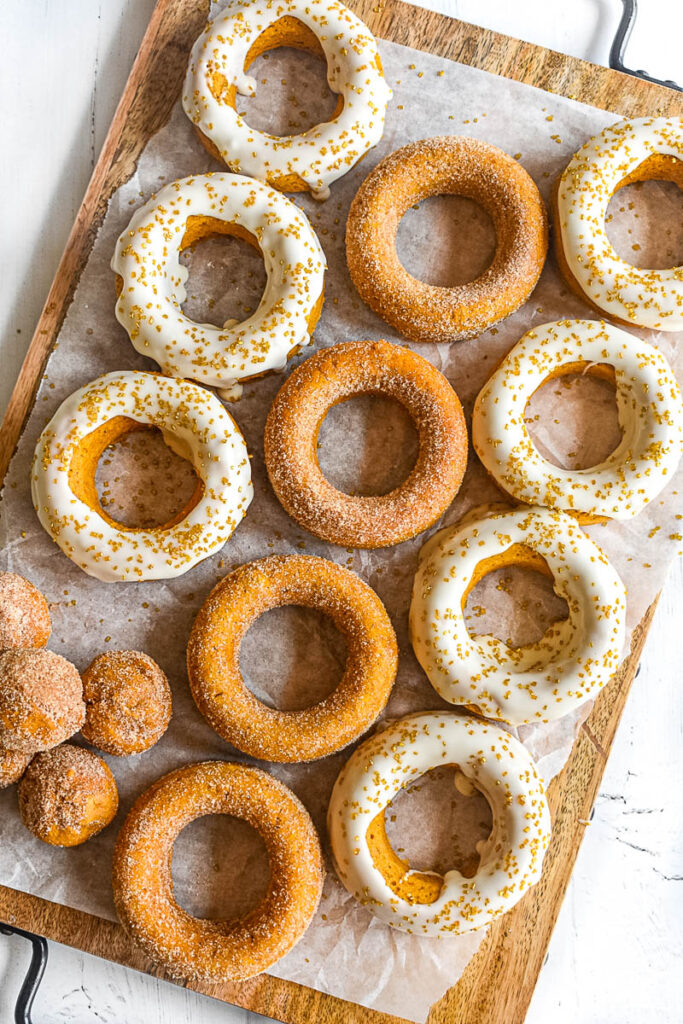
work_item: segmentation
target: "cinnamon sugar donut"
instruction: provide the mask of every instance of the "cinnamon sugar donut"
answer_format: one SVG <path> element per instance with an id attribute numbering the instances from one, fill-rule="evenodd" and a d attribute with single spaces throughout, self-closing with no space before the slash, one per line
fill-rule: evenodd
<path id="1" fill-rule="evenodd" d="M 382 160 L 362 184 L 351 205 L 346 230 L 347 261 L 351 277 L 363 300 L 380 316 L 412 341 L 449 342 L 476 336 L 514 312 L 529 297 L 542 271 L 547 249 L 547 220 L 544 206 L 535 183 L 521 165 L 498 148 L 478 140 L 455 136 L 442 136 L 408 144 Z M 474 281 L 448 288 L 433 286 L 414 278 L 401 264 L 396 249 L 396 236 L 401 219 L 410 207 L 430 196 L 447 194 L 458 195 L 475 200 L 493 219 L 497 241 L 491 265 Z"/>
<path id="2" fill-rule="evenodd" d="M 50 614 L 46 599 L 38 589 L 29 581 L 21 576 L 11 572 L 0 572 L 0 650 L 12 648 L 38 648 L 46 646 L 51 630 Z"/>
<path id="3" fill-rule="evenodd" d="M 54 747 L 77 732 L 83 724 L 85 716 L 81 678 L 76 668 L 63 657 L 49 650 L 35 649 L 12 649 L 0 653 L 0 747 L 17 752 L 31 754 Z"/>
<path id="4" fill-rule="evenodd" d="M 261 973 L 285 955 L 302 937 L 319 905 L 324 871 L 319 839 L 307 811 L 290 790 L 258 768 L 222 762 L 208 762 L 184 766 L 158 780 L 133 806 L 116 841 L 113 869 L 113 893 L 118 916 L 132 938 L 152 960 L 178 977 L 224 981 L 245 979 Z M 181 908 L 174 899 L 171 863 L 174 843 L 182 829 L 196 819 L 207 814 L 226 814 L 242 819 L 258 831 L 266 846 L 270 863 L 270 880 L 267 894 L 260 904 L 241 919 L 209 920 L 195 918 Z"/>
<path id="5" fill-rule="evenodd" d="M 97 656 L 82 675 L 86 714 L 86 720 L 81 733 L 87 741 L 101 750 L 116 756 L 137 754 L 152 747 L 166 731 L 171 717 L 172 703 L 170 687 L 166 675 L 151 657 L 139 651 L 110 651 Z"/>
<path id="6" fill-rule="evenodd" d="M 34 755 L 5 749 L 0 746 L 0 789 L 5 788 L 14 783 L 18 782 Z"/>
<path id="7" fill-rule="evenodd" d="M 346 342 L 314 354 L 293 372 L 278 393 L 267 418 L 264 442 L 267 471 L 276 495 L 288 514 L 313 534 L 335 544 L 357 548 L 375 548 L 397 544 L 426 530 L 444 513 L 458 492 L 467 464 L 467 431 L 460 401 L 446 378 L 425 359 L 408 349 L 382 341 Z M 418 431 L 420 448 L 417 461 L 407 480 L 389 493 L 377 496 L 353 496 L 338 490 L 327 481 L 319 467 L 316 450 L 318 430 L 331 407 L 352 397 L 366 393 L 382 394 L 399 402 L 408 411 Z"/>
<path id="8" fill-rule="evenodd" d="M 19 808 L 23 824 L 38 838 L 51 845 L 66 847 L 80 845 L 104 829 L 115 817 L 118 807 L 118 794 L 114 777 L 105 762 L 95 754 L 85 749 L 69 744 L 64 744 L 34 757 L 19 783 Z"/>
<path id="9" fill-rule="evenodd" d="M 392 625 L 377 594 L 355 574 L 334 563 L 314 556 L 270 556 L 238 567 L 214 588 L 195 619 L 188 646 L 187 661 L 190 685 L 196 704 L 211 726 L 227 741 L 251 756 L 278 762 L 311 761 L 341 749 L 362 734 L 377 718 L 385 706 L 395 678 L 397 666 L 397 645 Z M 268 610 L 286 605 L 310 606 L 329 616 L 347 641 L 348 653 L 345 671 L 339 685 L 327 698 L 301 711 L 281 711 L 262 704 L 246 687 L 239 666 L 239 650 L 242 639 L 256 618 Z"/>

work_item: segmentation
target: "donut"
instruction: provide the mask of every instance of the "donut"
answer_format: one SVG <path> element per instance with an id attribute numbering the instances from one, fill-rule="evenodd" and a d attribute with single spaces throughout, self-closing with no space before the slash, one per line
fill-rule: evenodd
<path id="1" fill-rule="evenodd" d="M 449 342 L 474 337 L 509 316 L 527 300 L 540 276 L 547 250 L 547 217 L 538 189 L 526 171 L 502 150 L 481 141 L 457 136 L 444 136 L 412 142 L 384 158 L 363 182 L 351 204 L 346 228 L 346 251 L 349 273 L 360 295 L 371 309 L 405 336 L 416 342 Z M 496 249 L 490 266 L 474 281 L 448 288 L 434 286 L 416 279 L 403 267 L 396 250 L 396 236 L 401 219 L 410 207 L 430 196 L 447 194 L 463 196 L 478 202 L 491 217 L 496 231 Z"/>
<path id="2" fill-rule="evenodd" d="M 29 581 L 21 576 L 11 572 L 0 572 L 0 651 L 12 648 L 38 648 L 46 646 L 51 630 L 50 614 L 47 601 L 39 590 Z"/>
<path id="3" fill-rule="evenodd" d="M 86 717 L 82 732 L 83 737 L 98 749 L 116 756 L 125 756 L 140 753 L 152 747 L 165 732 L 170 721 L 172 708 L 171 690 L 165 674 L 152 658 L 143 652 L 119 650 L 102 653 L 94 659 L 82 675 Z"/>
<path id="4" fill-rule="evenodd" d="M 591 139 L 573 156 L 557 183 L 553 203 L 555 248 L 560 269 L 571 289 L 599 313 L 620 324 L 666 331 L 683 330 L 683 268 L 657 269 L 637 268 L 618 256 L 607 235 L 605 221 L 610 200 L 616 191 L 627 184 L 653 179 L 671 180 L 683 189 L 683 117 L 648 117 L 630 119 L 613 124 Z"/>
<path id="5" fill-rule="evenodd" d="M 567 320 L 536 327 L 525 334 L 506 356 L 477 396 L 472 421 L 473 446 L 483 464 L 499 486 L 517 501 L 578 513 L 581 521 L 607 518 L 623 520 L 637 516 L 662 490 L 675 472 L 683 452 L 683 403 L 676 379 L 663 354 L 644 341 L 602 321 Z M 534 393 L 550 379 L 575 372 L 597 375 L 614 381 L 622 440 L 616 449 L 600 464 L 582 469 L 562 469 L 545 459 L 535 447 L 525 421 L 525 410 Z"/>
<path id="6" fill-rule="evenodd" d="M 31 754 L 54 747 L 70 737 L 80 729 L 85 719 L 85 705 L 83 701 L 81 678 L 76 668 L 62 656 L 45 649 L 11 649 L 0 653 L 0 748 L 24 754 Z"/>
<path id="7" fill-rule="evenodd" d="M 427 360 L 408 349 L 382 341 L 346 342 L 318 352 L 296 368 L 277 394 L 267 418 L 264 441 L 266 467 L 273 489 L 287 513 L 308 531 L 333 544 L 356 548 L 374 548 L 398 544 L 426 530 L 446 511 L 459 489 L 466 469 L 468 438 L 461 402 L 445 377 Z M 320 426 L 331 407 L 359 394 L 381 394 L 399 402 L 408 412 L 418 432 L 420 448 L 417 462 L 407 479 L 391 492 L 377 496 L 356 496 L 339 491 L 325 479 L 317 459 L 317 437 Z"/>
<path id="8" fill-rule="evenodd" d="M 395 678 L 398 656 L 394 631 L 384 606 L 373 590 L 352 572 L 323 558 L 295 555 L 275 555 L 244 564 L 225 577 L 212 591 L 194 621 L 187 649 L 187 663 L 190 686 L 195 703 L 213 729 L 236 748 L 251 756 L 275 762 L 304 762 L 321 758 L 345 747 L 368 729 L 385 707 Z M 299 711 L 281 711 L 263 704 L 246 687 L 239 666 L 239 645 L 250 626 L 264 612 L 287 604 L 313 608 L 329 616 L 346 641 L 348 652 L 344 674 L 337 688 L 321 702 Z"/>
<path id="9" fill-rule="evenodd" d="M 346 173 L 381 139 L 390 90 L 385 81 L 376 41 L 362 21 L 344 5 L 333 0 L 283 0 L 276 5 L 267 0 L 232 0 L 211 20 L 193 47 L 183 90 L 183 106 L 209 152 L 233 169 L 287 192 L 310 191 L 315 199 L 327 199 L 330 185 Z M 236 109 L 236 94 L 255 96 L 257 82 L 246 73 L 257 56 L 279 47 L 291 47 L 312 53 L 326 61 L 329 87 L 339 98 L 332 118 L 302 133 L 283 137 L 252 129 Z"/>
<path id="10" fill-rule="evenodd" d="M 626 590 L 617 573 L 596 544 L 583 532 L 572 517 L 561 511 L 526 507 L 479 518 L 471 516 L 435 535 L 422 549 L 412 592 L 410 631 L 414 651 L 431 684 L 448 703 L 465 705 L 485 717 L 516 725 L 557 719 L 584 703 L 605 685 L 620 663 L 625 642 Z M 568 618 L 552 624 L 537 642 L 514 648 L 492 635 L 471 636 L 463 613 L 469 592 L 488 572 L 514 564 L 552 576 L 555 593 L 568 602 Z"/>
<path id="11" fill-rule="evenodd" d="M 5 788 L 14 783 L 18 782 L 34 755 L 8 750 L 0 747 L 0 789 Z"/>
<path id="12" fill-rule="evenodd" d="M 551 822 L 543 785 L 530 754 L 522 744 L 502 728 L 469 715 L 441 712 L 421 712 L 393 722 L 362 743 L 343 767 L 333 789 L 328 812 L 328 829 L 337 873 L 345 888 L 368 910 L 386 924 L 415 935 L 437 937 L 464 933 L 484 926 L 511 909 L 540 878 L 544 856 L 550 840 Z M 480 790 L 492 809 L 493 827 L 489 837 L 477 845 L 480 861 L 474 877 L 464 877 L 456 868 L 443 874 L 415 870 L 391 848 L 385 829 L 385 811 L 398 792 L 435 767 L 456 766 L 464 793 Z"/>
<path id="13" fill-rule="evenodd" d="M 173 579 L 222 548 L 244 516 L 253 496 L 248 451 L 238 427 L 215 396 L 193 383 L 138 371 L 117 371 L 101 376 L 70 395 L 61 405 L 40 436 L 34 456 L 31 477 L 33 504 L 42 526 L 68 557 L 89 575 L 106 582 Z M 192 463 L 198 478 L 194 493 L 184 508 L 166 524 L 148 529 L 129 527 L 114 520 L 101 506 L 95 484 L 96 465 L 104 450 L 131 432 L 157 426 L 169 447 Z"/>
<path id="14" fill-rule="evenodd" d="M 322 309 L 326 262 L 321 246 L 305 214 L 283 195 L 268 186 L 241 175 L 217 173 L 191 176 L 168 184 L 135 213 L 129 225 L 118 240 L 111 265 L 118 277 L 117 317 L 138 352 L 155 360 L 166 375 L 191 379 L 224 390 L 228 396 L 239 397 L 241 382 L 284 367 L 289 357 L 309 342 Z M 256 312 L 242 322 L 227 321 L 223 327 L 193 321 L 182 311 L 189 271 L 179 263 L 180 251 L 211 235 L 231 235 L 246 241 L 262 254 L 268 279 Z"/>
<path id="15" fill-rule="evenodd" d="M 106 763 L 91 751 L 69 744 L 63 744 L 34 757 L 20 781 L 18 792 L 20 815 L 25 826 L 40 840 L 53 846 L 70 847 L 80 845 L 100 832 L 113 820 L 118 809 L 118 794 L 114 777 Z"/>
<path id="16" fill-rule="evenodd" d="M 214 761 L 184 766 L 161 778 L 136 801 L 125 821 L 114 848 L 113 889 L 116 910 L 125 929 L 150 959 L 178 977 L 224 981 L 247 979 L 262 972 L 286 954 L 301 939 L 318 907 L 324 872 L 319 839 L 307 811 L 288 788 L 259 769 L 240 764 Z M 197 818 L 209 814 L 226 814 L 242 819 L 258 831 L 266 846 L 270 863 L 270 885 L 263 901 L 241 919 L 209 920 L 194 918 L 174 901 L 171 861 L 174 843 L 182 829 Z"/>

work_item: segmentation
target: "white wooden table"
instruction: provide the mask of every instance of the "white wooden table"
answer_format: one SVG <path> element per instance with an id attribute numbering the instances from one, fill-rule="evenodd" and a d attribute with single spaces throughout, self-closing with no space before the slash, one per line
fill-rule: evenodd
<path id="1" fill-rule="evenodd" d="M 682 627 L 683 565 L 679 562 L 672 572 L 649 639 L 643 666 L 632 692 L 528 1018 L 529 1024 L 679 1024 L 683 1010 L 683 802 L 681 798 L 681 751 L 683 747 Z M 0 164 L 0 211 L 3 239 L 0 262 L 4 301 L 0 310 L 0 408 L 4 408 L 67 236 L 155 0 L 1 0 L 0 35 L 4 42 L 0 78 L 4 125 Z M 264 1019 L 51 943 L 49 965 L 33 1012 L 36 1024 L 107 1022 L 114 1024 L 170 1024 L 260 1021 Z M 604 64 L 622 6 L 618 0 L 438 0 L 423 5 Z M 683 14 L 670 0 L 641 0 L 641 14 L 627 54 L 629 66 L 642 67 L 659 77 L 683 79 L 680 44 Z M 28 962 L 27 944 L 0 936 L 0 1024 L 10 1021 L 18 987 Z"/>

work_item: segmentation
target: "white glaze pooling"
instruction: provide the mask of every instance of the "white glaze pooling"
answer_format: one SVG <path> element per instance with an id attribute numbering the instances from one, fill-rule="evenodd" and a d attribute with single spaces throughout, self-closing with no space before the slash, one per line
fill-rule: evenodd
<path id="1" fill-rule="evenodd" d="M 626 592 L 622 581 L 598 547 L 567 513 L 539 508 L 526 508 L 465 520 L 436 534 L 423 548 L 414 583 L 410 613 L 411 637 L 416 656 L 433 686 L 447 702 L 475 707 L 482 715 L 516 725 L 559 718 L 595 695 L 614 673 L 621 659 L 625 633 Z M 475 571 L 482 560 L 501 555 L 514 545 L 523 545 L 544 558 L 554 577 L 554 591 L 568 602 L 568 618 L 551 625 L 539 641 L 514 649 L 493 635 L 470 636 L 462 609 Z"/>
<path id="2" fill-rule="evenodd" d="M 683 452 L 683 404 L 678 384 L 665 358 L 657 349 L 637 337 L 601 321 L 574 321 L 549 322 L 526 333 L 508 354 L 476 398 L 472 426 L 473 445 L 484 466 L 504 490 L 519 501 L 623 520 L 637 516 L 661 491 L 676 470 Z M 602 463 L 585 469 L 568 470 L 557 467 L 543 457 L 533 443 L 524 418 L 529 399 L 550 375 L 575 362 L 590 364 L 608 364 L 614 368 L 618 416 L 623 435 L 620 444 Z"/>
<path id="3" fill-rule="evenodd" d="M 592 303 L 614 318 L 646 328 L 672 331 L 683 330 L 683 266 L 666 269 L 643 269 L 634 267 L 617 255 L 606 233 L 605 218 L 611 197 L 621 181 L 633 173 L 650 155 L 659 154 L 683 160 L 683 119 L 674 117 L 649 117 L 617 122 L 587 142 L 571 159 L 560 180 L 557 199 L 562 248 L 573 277 Z"/>
<path id="4" fill-rule="evenodd" d="M 228 389 L 241 380 L 284 367 L 291 350 L 310 342 L 308 318 L 322 294 L 326 264 L 320 244 L 304 213 L 281 193 L 255 180 L 231 173 L 216 173 L 183 178 L 164 187 L 134 215 L 127 229 L 118 239 L 111 267 L 124 280 L 116 306 L 116 315 L 139 352 L 154 359 L 166 375 L 193 379 L 207 385 Z M 268 281 L 256 312 L 244 322 L 228 321 L 224 328 L 195 322 L 182 313 L 188 269 L 179 263 L 179 249 L 189 217 L 210 217 L 238 225 L 257 238 L 264 260 Z"/>
<path id="5" fill-rule="evenodd" d="M 326 199 L 331 184 L 347 172 L 382 136 L 385 114 L 391 92 L 382 74 L 376 41 L 364 23 L 343 4 L 332 0 L 233 0 L 210 22 L 193 47 L 184 87 L 183 106 L 189 118 L 217 147 L 226 163 L 234 170 L 265 181 L 297 175 L 317 198 Z M 299 134 L 282 138 L 252 129 L 231 105 L 216 99 L 209 86 L 213 75 L 219 74 L 242 95 L 255 95 L 256 81 L 243 71 L 248 51 L 264 30 L 285 16 L 299 20 L 317 36 L 327 59 L 327 78 L 331 91 L 343 97 L 343 108 L 336 117 Z"/>
<path id="6" fill-rule="evenodd" d="M 423 712 L 395 721 L 363 743 L 347 762 L 336 781 L 328 811 L 328 828 L 338 876 L 350 893 L 381 920 L 404 931 L 435 937 L 462 933 L 483 926 L 510 909 L 539 878 L 550 836 L 551 824 L 545 794 L 530 754 L 511 734 L 490 722 L 446 712 Z M 432 768 L 455 764 L 471 786 L 483 793 L 492 809 L 492 834 L 477 846 L 481 859 L 475 877 L 466 878 L 456 869 L 446 872 L 439 897 L 431 904 L 411 903 L 394 892 L 374 862 L 367 840 L 368 826 L 400 791 Z"/>
<path id="7" fill-rule="evenodd" d="M 195 384 L 137 371 L 118 371 L 101 376 L 66 398 L 40 436 L 33 461 L 31 479 L 33 503 L 42 525 L 67 556 L 88 574 L 104 581 L 134 581 L 172 578 L 182 574 L 223 546 L 248 510 L 253 494 L 248 451 L 237 425 L 215 396 Z M 80 440 L 117 415 L 160 428 L 168 445 L 191 461 L 205 488 L 197 504 L 176 526 L 146 530 L 114 526 L 73 493 L 69 481 L 69 467 Z"/>

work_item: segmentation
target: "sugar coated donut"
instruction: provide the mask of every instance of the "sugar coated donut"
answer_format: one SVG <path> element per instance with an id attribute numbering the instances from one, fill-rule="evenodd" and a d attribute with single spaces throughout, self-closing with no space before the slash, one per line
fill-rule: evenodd
<path id="1" fill-rule="evenodd" d="M 160 779 L 136 801 L 121 830 L 114 853 L 113 888 L 117 915 L 133 939 L 155 963 L 162 965 L 175 976 L 223 981 L 246 979 L 259 974 L 284 956 L 302 938 L 316 910 L 321 894 L 324 869 L 319 839 L 306 809 L 287 787 L 257 768 L 223 762 L 208 762 L 182 767 Z M 258 831 L 266 846 L 270 863 L 269 890 L 261 903 L 241 919 L 207 920 L 192 917 L 174 901 L 171 861 L 174 843 L 182 829 L 197 818 L 209 814 L 226 814 L 242 819 Z"/>
<path id="2" fill-rule="evenodd" d="M 543 860 L 550 838 L 551 822 L 543 785 L 536 772 L 533 760 L 523 745 L 501 727 L 476 718 L 445 712 L 422 712 L 391 723 L 361 744 L 344 766 L 334 786 L 328 812 L 328 828 L 337 872 L 346 889 L 381 921 L 412 934 L 435 937 L 462 933 L 481 927 L 512 908 L 541 875 Z M 411 869 L 408 860 L 398 856 L 389 843 L 385 828 L 385 810 L 398 793 L 432 768 L 455 765 L 463 792 L 481 791 L 492 809 L 493 827 L 489 837 L 477 845 L 480 861 L 474 877 L 466 877 L 454 869 L 442 874 Z"/>
<path id="3" fill-rule="evenodd" d="M 622 581 L 599 548 L 566 513 L 539 508 L 525 508 L 478 518 L 471 517 L 436 534 L 423 548 L 414 584 L 410 614 L 411 637 L 416 656 L 435 689 L 449 703 L 466 705 L 484 716 L 516 725 L 560 718 L 596 694 L 616 670 L 624 652 L 626 591 Z M 551 625 L 537 642 L 514 648 L 492 635 L 470 635 L 463 610 L 470 590 L 489 572 L 512 564 L 552 575 L 554 591 L 568 603 L 568 617 Z"/>
<path id="4" fill-rule="evenodd" d="M 51 628 L 50 614 L 46 599 L 33 584 L 21 576 L 11 572 L 0 572 L 0 650 L 16 648 L 44 647 L 49 639 Z"/>
<path id="5" fill-rule="evenodd" d="M 31 478 L 33 504 L 42 525 L 66 555 L 88 574 L 104 581 L 132 581 L 177 577 L 223 547 L 245 514 L 253 496 L 248 451 L 238 427 L 215 396 L 193 383 L 138 371 L 116 371 L 97 378 L 65 399 L 40 436 L 34 457 Z M 184 509 L 164 525 L 147 529 L 126 526 L 111 518 L 101 506 L 95 484 L 96 467 L 103 450 L 129 433 L 147 427 L 159 427 L 168 446 L 192 463 L 198 478 L 194 493 Z"/>
<path id="6" fill-rule="evenodd" d="M 639 338 L 603 322 L 575 320 L 544 324 L 526 333 L 503 360 L 479 394 L 475 404 L 472 425 L 473 445 L 481 461 L 502 489 L 519 501 L 568 511 L 592 518 L 630 519 L 638 514 L 660 493 L 677 468 L 683 451 L 683 401 L 673 373 L 662 353 Z M 596 374 L 614 380 L 622 441 L 602 463 L 583 469 L 561 469 L 544 458 L 533 444 L 525 420 L 525 410 L 533 394 L 549 379 L 572 373 Z"/>
<path id="7" fill-rule="evenodd" d="M 11 751 L 30 754 L 51 748 L 69 738 L 81 728 L 85 719 L 85 705 L 83 701 L 81 678 L 75 666 L 61 656 L 45 649 L 11 649 L 0 653 L 0 746 Z"/>
<path id="8" fill-rule="evenodd" d="M 14 783 L 18 782 L 34 755 L 31 753 L 27 754 L 9 750 L 0 747 L 0 789 L 5 788 Z"/>
<path id="9" fill-rule="evenodd" d="M 119 650 L 104 653 L 96 657 L 82 674 L 84 699 L 86 704 L 86 720 L 81 733 L 87 741 L 101 750 L 117 756 L 137 754 L 150 748 L 162 737 L 170 722 L 172 706 L 171 690 L 165 674 L 152 658 L 143 652 Z"/>
<path id="10" fill-rule="evenodd" d="M 398 654 L 395 635 L 389 618 L 377 594 L 354 573 L 330 561 L 314 556 L 270 556 L 238 567 L 214 588 L 195 619 L 188 646 L 187 661 L 191 692 L 200 711 L 220 736 L 248 755 L 277 762 L 298 762 L 314 760 L 340 750 L 365 732 L 385 707 L 396 675 Z M 348 651 L 345 671 L 337 688 L 319 703 L 299 711 L 281 711 L 262 704 L 246 687 L 239 666 L 239 648 L 242 639 L 257 617 L 270 609 L 287 605 L 309 606 L 329 616 L 345 639 Z"/>
<path id="11" fill-rule="evenodd" d="M 446 378 L 425 359 L 410 350 L 383 341 L 343 343 L 320 351 L 301 364 L 290 376 L 275 398 L 266 422 L 264 443 L 267 471 L 277 497 L 289 515 L 310 532 L 331 543 L 356 548 L 374 548 L 396 544 L 413 537 L 431 526 L 446 510 L 459 490 L 466 467 L 468 441 L 465 421 L 459 399 Z M 339 491 L 324 477 L 317 459 L 317 437 L 320 426 L 331 407 L 359 394 L 387 395 L 405 407 L 417 429 L 420 447 L 418 459 L 408 478 L 391 492 L 377 496 L 356 496 Z"/>
<path id="12" fill-rule="evenodd" d="M 183 106 L 210 152 L 236 171 L 264 181 L 283 191 L 309 191 L 318 199 L 328 198 L 330 184 L 350 170 L 382 136 L 386 109 L 391 93 L 385 81 L 375 39 L 361 20 L 337 0 L 282 0 L 276 4 L 268 0 L 233 0 L 224 7 L 197 40 L 192 51 L 183 93 Z M 278 47 L 292 47 L 310 52 L 326 60 L 329 88 L 338 95 L 337 109 L 331 119 L 300 134 L 279 137 L 252 129 L 236 109 L 236 94 L 254 96 L 258 83 L 246 71 L 260 54 Z"/>
<path id="13" fill-rule="evenodd" d="M 413 342 L 448 342 L 473 337 L 513 313 L 531 294 L 543 267 L 547 249 L 547 217 L 538 189 L 526 171 L 502 150 L 481 141 L 457 136 L 448 136 L 421 140 L 403 147 L 383 159 L 364 181 L 351 204 L 346 231 L 346 255 L 351 277 L 362 298 L 375 312 Z M 415 278 L 403 267 L 396 250 L 396 238 L 400 220 L 411 206 L 432 195 L 453 194 L 473 199 L 487 211 L 494 224 L 497 242 L 491 265 L 474 281 L 448 288 L 430 285 Z"/>
<path id="14" fill-rule="evenodd" d="M 610 199 L 618 189 L 630 183 L 652 179 L 672 180 L 683 189 L 683 119 L 675 117 L 650 117 L 631 119 L 613 124 L 585 144 L 572 158 L 558 182 L 553 207 L 555 244 L 559 265 L 569 285 L 596 310 L 618 323 L 665 331 L 683 330 L 683 266 L 664 269 L 637 268 L 618 256 L 606 233 L 605 220 Z"/>
<path id="15" fill-rule="evenodd" d="M 118 793 L 114 777 L 106 763 L 91 751 L 69 744 L 63 744 L 34 757 L 20 781 L 18 793 L 20 814 L 24 825 L 43 842 L 56 846 L 71 847 L 82 844 L 104 829 L 114 818 L 118 809 Z"/>
<path id="16" fill-rule="evenodd" d="M 325 260 L 320 244 L 304 213 L 287 198 L 266 185 L 240 175 L 217 173 L 188 177 L 167 185 L 137 211 L 118 241 L 112 261 L 120 289 L 115 313 L 137 351 L 155 360 L 166 375 L 188 378 L 229 391 L 237 383 L 284 367 L 289 356 L 308 343 L 322 310 Z M 220 234 L 240 237 L 262 254 L 267 275 L 266 289 L 254 314 L 242 322 L 227 321 L 223 327 L 192 321 L 182 310 L 189 270 L 179 263 L 179 252 L 201 239 Z"/>

